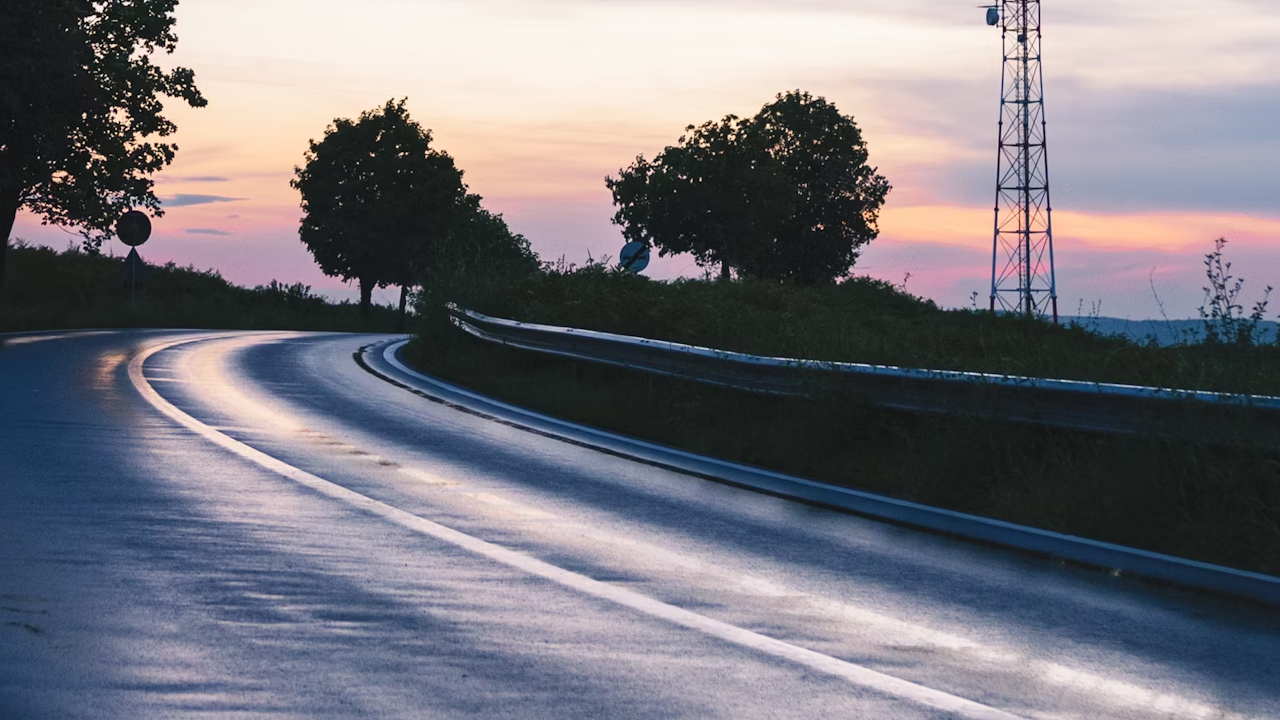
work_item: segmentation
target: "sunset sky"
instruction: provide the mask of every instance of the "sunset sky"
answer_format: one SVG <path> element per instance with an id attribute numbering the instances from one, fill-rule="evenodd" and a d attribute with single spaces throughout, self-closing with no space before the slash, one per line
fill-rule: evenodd
<path id="1" fill-rule="evenodd" d="M 947 306 L 963 306 L 988 291 L 1001 40 L 972 0 L 339 0 L 182 0 L 178 10 L 179 51 L 168 61 L 193 68 L 210 107 L 195 111 L 171 102 L 170 115 L 180 126 L 178 159 L 156 182 L 167 211 L 142 254 L 149 260 L 217 268 L 233 282 L 302 281 L 335 296 L 350 297 L 353 290 L 321 274 L 297 238 L 298 197 L 288 184 L 310 138 L 319 138 L 328 123 L 400 97 L 465 171 L 468 184 L 545 258 L 616 255 L 622 243 L 603 180 L 641 153 L 651 157 L 680 136 L 683 126 L 730 114 L 751 115 L 779 92 L 799 88 L 827 98 L 861 125 L 875 163 L 894 186 L 881 220 L 882 233 L 861 259 L 857 271 L 893 281 Z M 1064 315 L 1100 302 L 1103 316 L 1158 317 L 1152 282 L 1172 317 L 1192 317 L 1201 301 L 1202 256 L 1221 235 L 1250 298 L 1280 280 L 1280 4 L 1274 0 L 1047 0 L 1044 9 L 1046 90 L 1060 296 Z M 14 236 L 59 247 L 76 239 L 23 215 Z M 699 274 L 690 258 L 656 260 L 648 274 L 658 277 Z"/>

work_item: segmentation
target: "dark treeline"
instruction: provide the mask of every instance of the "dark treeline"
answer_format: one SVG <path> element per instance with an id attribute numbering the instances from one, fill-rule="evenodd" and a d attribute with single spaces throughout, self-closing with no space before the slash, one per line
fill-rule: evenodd
<path id="1" fill-rule="evenodd" d="M 356 304 L 331 302 L 304 284 L 271 283 L 248 289 L 231 284 L 216 271 L 179 267 L 172 263 L 147 267 L 143 282 L 133 294 L 125 283 L 120 260 L 73 247 L 61 252 L 42 247 L 28 247 L 19 239 L 10 250 L 9 280 L 0 292 L 0 332 L 50 329 L 139 327 L 314 330 L 391 332 L 398 326 L 398 315 L 390 308 L 376 306 L 364 317 Z"/>

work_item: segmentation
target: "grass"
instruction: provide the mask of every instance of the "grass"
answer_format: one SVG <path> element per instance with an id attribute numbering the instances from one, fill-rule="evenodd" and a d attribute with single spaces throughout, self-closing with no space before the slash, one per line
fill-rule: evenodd
<path id="1" fill-rule="evenodd" d="M 311 292 L 309 286 L 273 283 L 255 288 L 235 287 L 213 270 L 201 271 L 172 264 L 148 267 L 145 285 L 140 285 L 134 303 L 123 280 L 120 260 L 71 249 L 61 252 L 46 248 L 26 246 L 18 240 L 9 250 L 5 281 L 0 293 L 0 332 L 49 329 L 151 327 L 179 328 L 316 330 L 331 331 L 395 331 L 398 321 L 395 310 L 376 306 L 368 319 L 361 317 L 358 306 L 348 303 L 334 304 Z"/>
<path id="2" fill-rule="evenodd" d="M 463 304 L 488 314 L 522 320 L 655 338 L 764 355 L 999 373 L 1218 391 L 1280 395 L 1280 346 L 1226 343 L 1166 346 L 1098 335 L 1078 326 L 1059 327 L 1040 321 L 966 310 L 945 310 L 879 281 L 859 277 L 837 286 L 806 288 L 752 281 L 725 283 L 686 280 L 661 283 L 637 276 L 615 274 L 597 265 L 529 277 L 499 294 L 489 293 Z"/>
<path id="3" fill-rule="evenodd" d="M 841 485 L 1032 526 L 1265 573 L 1280 574 L 1280 454 L 1247 441 L 1224 443 L 1198 437 L 1170 439 L 1106 436 L 975 419 L 906 414 L 868 407 L 854 397 L 794 399 L 760 396 L 483 344 L 451 327 L 431 305 L 424 305 L 425 322 L 410 357 L 427 371 L 484 393 L 542 412 L 697 452 Z M 1275 347 L 1222 345 L 1164 348 L 985 313 L 946 311 L 876 281 L 856 280 L 834 288 L 800 288 L 752 283 L 656 282 L 589 268 L 543 274 L 513 284 L 501 293 L 462 299 L 483 312 L 520 319 L 674 340 L 754 353 L 1245 391 L 1280 391 Z M 1215 435 L 1248 435 L 1247 419 L 1216 418 Z"/>

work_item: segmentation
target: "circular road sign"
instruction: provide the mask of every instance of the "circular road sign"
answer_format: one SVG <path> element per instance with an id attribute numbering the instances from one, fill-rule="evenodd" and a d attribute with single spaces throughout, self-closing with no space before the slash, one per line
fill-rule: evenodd
<path id="1" fill-rule="evenodd" d="M 619 262 L 622 269 L 632 272 L 639 273 L 646 268 L 650 260 L 650 248 L 647 244 L 638 241 L 627 243 L 620 253 Z"/>
<path id="2" fill-rule="evenodd" d="M 119 239 L 128 246 L 135 247 L 141 245 L 147 241 L 151 233 L 151 222 L 147 215 L 139 211 L 133 210 L 124 214 L 116 223 L 116 233 Z"/>

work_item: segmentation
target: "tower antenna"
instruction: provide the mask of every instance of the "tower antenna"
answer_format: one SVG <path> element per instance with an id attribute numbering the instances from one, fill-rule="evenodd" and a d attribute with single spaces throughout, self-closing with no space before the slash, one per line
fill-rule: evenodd
<path id="1" fill-rule="evenodd" d="M 1051 312 L 1054 324 L 1058 323 L 1057 294 L 1052 229 L 1041 52 L 1041 0 L 1002 0 L 999 4 L 987 6 L 987 23 L 1001 28 L 1003 40 L 1003 65 L 990 309 L 1023 314 L 1029 317 L 1042 317 Z"/>

